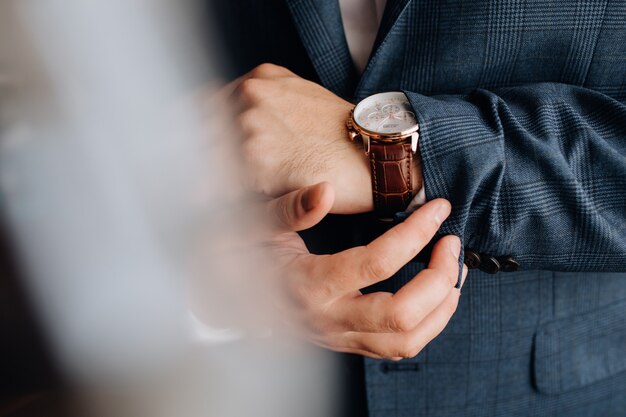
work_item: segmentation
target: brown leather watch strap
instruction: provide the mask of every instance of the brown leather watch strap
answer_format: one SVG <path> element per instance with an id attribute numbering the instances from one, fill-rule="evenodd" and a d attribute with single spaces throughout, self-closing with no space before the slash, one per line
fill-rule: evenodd
<path id="1" fill-rule="evenodd" d="M 413 154 L 410 143 L 388 143 L 384 144 L 371 142 L 369 151 L 375 215 L 382 220 L 392 220 L 395 213 L 405 210 L 412 198 L 413 191 L 411 180 L 411 173 Z"/>

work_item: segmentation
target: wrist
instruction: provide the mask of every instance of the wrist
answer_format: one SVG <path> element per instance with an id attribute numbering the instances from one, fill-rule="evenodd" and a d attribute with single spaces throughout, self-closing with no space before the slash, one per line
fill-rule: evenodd
<path id="1" fill-rule="evenodd" d="M 361 142 L 368 157 L 370 170 L 370 176 L 374 213 L 379 220 L 387 222 L 392 221 L 398 212 L 406 211 L 412 202 L 414 195 L 422 188 L 421 162 L 417 153 L 419 134 L 419 127 L 407 97 L 401 92 L 391 92 L 375 94 L 364 99 L 354 107 L 346 124 L 350 138 Z"/>
<path id="2" fill-rule="evenodd" d="M 340 161 L 341 167 L 332 176 L 329 181 L 334 184 L 337 190 L 342 190 L 342 195 L 337 195 L 332 210 L 334 214 L 353 214 L 364 213 L 372 211 L 374 207 L 372 188 L 371 176 L 368 157 L 363 151 L 362 147 L 352 143 L 346 143 L 351 148 Z"/>

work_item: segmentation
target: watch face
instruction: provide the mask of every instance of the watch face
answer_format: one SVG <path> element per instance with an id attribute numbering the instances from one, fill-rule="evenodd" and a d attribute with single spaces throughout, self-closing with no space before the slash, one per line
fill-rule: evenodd
<path id="1" fill-rule="evenodd" d="M 372 132 L 385 135 L 396 134 L 407 131 L 414 130 L 417 126 L 417 120 L 410 104 L 404 93 L 400 92 L 388 92 L 373 95 L 362 100 L 354 109 L 354 119 L 359 126 Z"/>

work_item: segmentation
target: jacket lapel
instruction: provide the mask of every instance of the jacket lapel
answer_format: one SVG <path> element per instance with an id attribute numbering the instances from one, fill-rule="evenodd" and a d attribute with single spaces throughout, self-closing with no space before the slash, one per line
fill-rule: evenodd
<path id="1" fill-rule="evenodd" d="M 389 51 L 389 48 L 399 48 L 397 43 L 386 44 L 385 41 L 388 37 L 395 26 L 402 17 L 412 0 L 387 0 L 386 6 L 381 21 L 378 33 L 367 65 L 354 92 L 354 97 L 357 101 L 372 93 L 376 92 L 372 87 L 380 84 L 376 78 L 380 78 L 382 73 L 387 73 L 387 71 L 380 71 L 380 65 L 385 65 L 385 63 L 379 64 L 378 61 L 383 60 L 385 55 L 384 50 Z"/>
<path id="2" fill-rule="evenodd" d="M 372 52 L 372 56 L 373 56 L 397 21 L 406 7 L 412 0 L 387 0 L 386 6 L 382 17 L 380 26 Z"/>
<path id="3" fill-rule="evenodd" d="M 285 0 L 291 13 L 303 44 L 323 85 L 335 93 L 350 99 L 357 81 L 357 75 L 348 49 L 343 27 L 339 6 L 337 0 L 324 1 L 314 0 Z"/>

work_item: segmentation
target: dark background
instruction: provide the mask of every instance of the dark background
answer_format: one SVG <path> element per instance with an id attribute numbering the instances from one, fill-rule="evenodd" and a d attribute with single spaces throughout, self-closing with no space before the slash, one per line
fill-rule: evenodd
<path id="1" fill-rule="evenodd" d="M 39 416 L 67 415 L 67 390 L 60 371 L 56 367 L 52 353 L 29 297 L 24 278 L 8 228 L 0 212 L 0 417 Z M 198 4 L 198 23 L 206 29 L 206 40 L 218 40 L 217 51 L 222 58 L 218 64 L 222 70 L 222 77 L 226 81 L 243 73 L 264 62 L 270 62 L 288 67 L 304 78 L 319 81 L 317 76 L 303 47 L 283 0 L 263 0 L 263 7 L 258 7 L 257 0 L 251 0 L 246 8 L 241 6 L 242 2 L 233 2 L 226 0 L 200 0 Z M 365 417 L 367 413 L 365 399 L 363 359 L 355 355 L 331 354 L 335 357 L 342 388 L 336 397 L 342 399 L 340 415 L 346 417 Z M 341 216 L 329 216 L 322 224 L 302 235 L 313 253 L 332 253 L 354 245 L 354 229 L 360 230 Z M 279 23 L 280 30 L 261 27 L 266 23 L 271 21 Z M 245 54 L 239 53 L 242 45 L 247 45 L 246 50 L 256 52 Z M 260 12 L 271 13 L 271 19 L 258 17 Z M 330 242 L 321 236 L 336 236 Z M 248 31 L 240 31 L 241 27 L 248 27 Z M 250 48 L 251 41 L 258 48 Z"/>
<path id="2" fill-rule="evenodd" d="M 0 417 L 35 416 L 49 416 L 62 415 L 63 384 L 59 374 L 56 370 L 43 333 L 34 313 L 24 285 L 23 274 L 18 267 L 17 257 L 5 224 L 0 221 Z"/>

